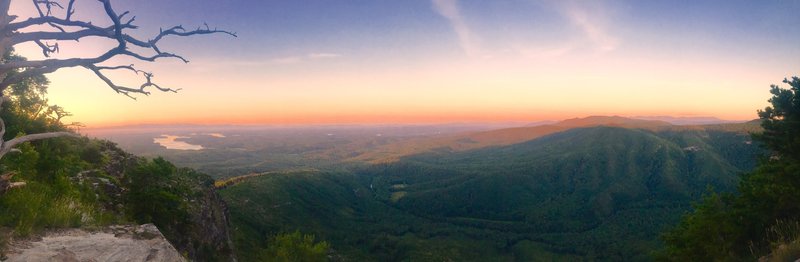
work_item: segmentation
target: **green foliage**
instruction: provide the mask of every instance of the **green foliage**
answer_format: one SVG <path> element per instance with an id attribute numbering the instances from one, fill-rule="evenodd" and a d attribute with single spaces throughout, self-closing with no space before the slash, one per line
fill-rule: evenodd
<path id="1" fill-rule="evenodd" d="M 37 183 L 30 183 L 22 188 L 11 191 L 0 200 L 0 210 L 7 215 L 0 217 L 0 223 L 7 226 L 12 226 L 16 234 L 25 236 L 44 228 L 59 228 L 78 227 L 86 224 L 92 222 L 94 207 L 89 203 L 82 202 L 80 198 L 60 195 L 51 187 Z"/>
<path id="2" fill-rule="evenodd" d="M 203 201 L 213 193 L 213 181 L 209 177 L 184 168 L 178 168 L 163 159 L 146 160 L 129 155 L 109 142 L 84 138 L 80 139 L 55 139 L 38 141 L 20 146 L 22 153 L 6 155 L 0 162 L 3 172 L 16 172 L 15 178 L 27 182 L 26 186 L 13 189 L 0 197 L 0 229 L 9 228 L 17 237 L 34 234 L 44 229 L 71 227 L 100 226 L 111 224 L 146 223 L 155 223 L 169 241 L 180 250 L 194 249 L 193 259 L 216 261 L 225 259 L 231 253 L 223 251 L 202 239 L 205 228 L 197 224 L 224 221 L 224 217 L 209 217 L 200 210 L 213 208 L 204 205 L 219 205 L 219 202 Z M 224 215 L 217 211 L 216 216 Z"/>
<path id="3" fill-rule="evenodd" d="M 16 174 L 15 178 L 26 182 L 26 186 L 9 191 L 0 198 L 0 225 L 11 228 L 16 235 L 25 236 L 46 228 L 78 227 L 88 225 L 96 225 L 114 222 L 114 215 L 109 215 L 107 210 L 102 209 L 98 200 L 104 196 L 103 192 L 97 192 L 89 184 L 77 183 L 75 175 L 83 170 L 101 167 L 102 163 L 92 163 L 84 161 L 79 155 L 84 151 L 82 145 L 89 143 L 88 139 L 77 140 L 53 139 L 54 140 L 24 144 L 19 147 L 21 153 L 8 155 L 0 161 L 5 172 L 12 172 Z"/>
<path id="4" fill-rule="evenodd" d="M 762 121 L 763 133 L 753 136 L 764 143 L 766 147 L 770 149 L 784 157 L 792 158 L 796 161 L 800 159 L 800 78 L 792 76 L 792 80 L 784 79 L 783 82 L 789 85 L 789 89 L 782 88 L 776 85 L 771 85 L 770 93 L 773 95 L 768 101 L 772 104 L 763 110 L 759 110 L 758 114 Z"/>
<path id="5" fill-rule="evenodd" d="M 764 130 L 762 134 L 754 134 L 753 138 L 761 142 L 769 151 L 769 157 L 762 160 L 754 171 L 743 175 L 739 184 L 737 194 L 721 196 L 714 194 L 707 197 L 702 204 L 696 206 L 694 212 L 686 215 L 681 223 L 663 236 L 667 247 L 660 253 L 660 259 L 677 261 L 694 260 L 745 260 L 754 259 L 767 254 L 775 247 L 776 243 L 793 243 L 797 238 L 788 240 L 781 236 L 775 234 L 775 228 L 785 221 L 800 221 L 800 150 L 800 79 L 794 77 L 791 81 L 783 80 L 792 87 L 786 90 L 774 85 L 770 89 L 773 97 L 769 100 L 773 105 L 759 112 Z"/>
<path id="6" fill-rule="evenodd" d="M 766 257 L 769 262 L 787 262 L 796 261 L 800 256 L 800 221 L 777 221 L 773 226 L 769 228 L 767 235 L 771 243 L 771 253 Z"/>
<path id="7" fill-rule="evenodd" d="M 126 170 L 123 184 L 129 191 L 123 196 L 126 216 L 131 220 L 139 224 L 148 223 L 154 223 L 168 240 L 180 250 L 192 250 L 187 254 L 192 260 L 211 261 L 229 260 L 232 252 L 228 246 L 227 231 L 227 221 L 223 203 L 220 202 L 213 188 L 213 180 L 208 176 L 187 168 L 179 168 L 162 158 L 156 158 L 151 160 L 137 159 L 134 165 Z"/>
<path id="8" fill-rule="evenodd" d="M 90 187 L 73 181 L 75 175 L 81 170 L 96 168 L 103 164 L 99 162 L 88 162 L 80 157 L 84 145 L 90 143 L 88 139 L 53 139 L 23 144 L 17 147 L 21 152 L 6 155 L 0 162 L 0 174 L 13 173 L 17 181 L 21 180 L 27 183 L 24 187 L 16 188 L 0 196 L 0 240 L 0 250 L 10 236 L 26 236 L 47 228 L 75 227 L 110 222 L 107 212 L 99 208 L 97 199 L 102 193 L 98 194 Z M 37 75 L 13 84 L 1 96 L 7 98 L 0 111 L 0 117 L 4 122 L 6 130 L 3 139 L 8 140 L 21 135 L 53 131 L 63 131 L 67 128 L 51 115 L 52 110 L 46 98 L 48 80 L 43 75 Z M 4 61 L 25 59 L 8 52 L 2 57 Z M 17 71 L 9 71 L 9 75 L 17 74 Z M 66 114 L 61 108 L 59 114 Z"/>
<path id="9" fill-rule="evenodd" d="M 104 163 L 89 163 L 79 157 L 82 151 L 82 145 L 88 143 L 88 139 L 76 140 L 54 139 L 47 141 L 41 141 L 34 143 L 26 143 L 19 147 L 21 153 L 7 155 L 0 162 L 5 172 L 12 172 L 16 174 L 15 178 L 27 182 L 26 186 L 9 191 L 0 198 L 0 225 L 11 228 L 16 235 L 25 236 L 46 228 L 76 227 L 101 223 L 109 223 L 113 221 L 106 211 L 99 208 L 98 197 L 102 196 L 102 192 L 96 192 L 91 186 L 74 182 L 76 174 L 82 170 L 100 167 Z"/>
<path id="10" fill-rule="evenodd" d="M 664 226 L 675 223 L 693 200 L 698 199 L 709 184 L 732 192 L 736 182 L 736 174 L 749 166 L 732 161 L 757 153 L 759 147 L 745 143 L 749 138 L 724 132 L 684 131 L 655 132 L 618 128 L 598 127 L 572 130 L 520 144 L 458 153 L 433 153 L 405 158 L 400 162 L 357 169 L 353 173 L 301 172 L 287 174 L 273 173 L 249 179 L 220 191 L 230 206 L 235 241 L 242 260 L 258 260 L 251 254 L 265 244 L 260 236 L 298 230 L 311 233 L 330 242 L 335 251 L 349 260 L 366 261 L 513 261 L 648 260 L 650 251 L 659 247 L 657 236 Z M 683 149 L 695 145 L 699 150 Z"/>
<path id="11" fill-rule="evenodd" d="M 695 212 L 690 216 L 686 216 L 676 228 L 666 233 L 662 237 L 669 247 L 657 254 L 658 260 L 708 261 L 730 260 L 735 261 L 739 258 L 735 252 L 737 247 L 732 246 L 732 238 L 737 226 L 729 217 L 731 196 L 712 193 L 704 198 L 701 203 L 694 206 Z M 709 236 L 698 239 L 697 235 Z"/>
<path id="12" fill-rule="evenodd" d="M 800 240 L 796 240 L 794 241 L 780 244 L 772 249 L 772 253 L 767 257 L 766 261 L 771 262 L 792 262 L 796 261 L 799 256 L 800 258 Z"/>
<path id="13" fill-rule="evenodd" d="M 44 229 L 53 228 L 97 226 L 120 223 L 154 223 L 178 249 L 196 249 L 192 256 L 200 256 L 208 260 L 222 260 L 230 254 L 210 245 L 217 244 L 200 241 L 205 228 L 198 224 L 225 220 L 220 217 L 199 217 L 209 215 L 200 211 L 208 207 L 199 205 L 219 205 L 218 202 L 202 201 L 213 192 L 213 179 L 188 169 L 178 168 L 163 159 L 146 160 L 127 155 L 112 143 L 104 141 L 85 139 L 52 139 L 21 145 L 21 154 L 10 154 L 1 160 L 4 171 L 17 173 L 15 177 L 26 182 L 26 186 L 13 189 L 0 197 L 0 227 L 11 228 L 16 236 L 34 234 Z"/>
<path id="14" fill-rule="evenodd" d="M 13 189 L 0 196 L 0 249 L 9 236 L 27 236 L 45 229 L 136 223 L 155 223 L 168 240 L 181 251 L 191 250 L 191 259 L 205 261 L 225 260 L 231 254 L 226 241 L 227 231 L 224 208 L 213 189 L 213 179 L 189 169 L 178 168 L 163 159 L 145 160 L 126 153 L 110 142 L 85 138 L 55 138 L 26 143 L 17 147 L 22 152 L 7 154 L 0 161 L 0 174 L 13 173 L 16 180 L 27 182 L 25 186 Z M 5 122 L 7 132 L 3 138 L 9 140 L 19 135 L 68 130 L 61 122 L 61 118 L 69 115 L 63 108 L 49 105 L 46 97 L 48 80 L 42 76 L 35 76 L 10 86 L 1 96 L 11 99 L 3 104 L 0 116 Z M 2 59 L 7 60 L 24 60 L 8 52 Z M 213 227 L 214 232 L 204 227 Z"/>
<path id="15" fill-rule="evenodd" d="M 126 200 L 129 214 L 131 214 L 132 218 L 139 223 L 153 223 L 160 228 L 184 225 L 188 217 L 188 213 L 187 208 L 180 195 L 185 194 L 188 189 L 179 187 L 172 187 L 170 182 L 178 175 L 176 167 L 162 158 L 156 158 L 140 165 L 126 174 L 130 181 L 131 189 L 127 196 Z M 177 233 L 185 233 L 186 229 L 179 229 Z"/>
<path id="16" fill-rule="evenodd" d="M 329 244 L 324 241 L 316 243 L 314 235 L 306 234 L 302 234 L 298 231 L 291 233 L 284 233 L 274 236 L 267 242 L 267 246 L 262 255 L 263 261 L 290 262 L 296 261 L 301 262 L 327 261 L 327 252 L 329 248 Z"/>
<path id="17" fill-rule="evenodd" d="M 47 78 L 42 75 L 37 75 L 20 80 L 20 82 L 13 84 L 3 92 L 2 96 L 10 99 L 4 103 L 0 112 L 0 116 L 6 122 L 6 132 L 3 139 L 7 140 L 11 139 L 20 134 L 29 134 L 46 132 L 51 131 L 62 131 L 66 129 L 55 114 L 57 110 L 61 114 L 69 114 L 60 107 L 49 105 L 46 96 L 49 82 Z M 3 56 L 3 61 L 25 60 L 25 58 L 13 54 L 13 51 L 9 51 Z M 9 71 L 6 77 L 9 77 L 20 72 L 14 71 Z"/>

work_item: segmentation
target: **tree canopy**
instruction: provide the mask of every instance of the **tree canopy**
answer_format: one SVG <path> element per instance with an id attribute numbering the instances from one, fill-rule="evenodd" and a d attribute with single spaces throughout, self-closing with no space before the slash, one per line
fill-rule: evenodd
<path id="1" fill-rule="evenodd" d="M 658 258 L 665 260 L 680 261 L 725 261 L 752 260 L 775 252 L 775 248 L 779 246 L 795 245 L 800 251 L 800 183 L 800 78 L 794 77 L 783 81 L 789 85 L 789 89 L 774 85 L 770 86 L 772 97 L 768 100 L 772 105 L 758 112 L 764 131 L 753 135 L 770 153 L 764 157 L 754 171 L 742 175 L 737 194 L 722 194 L 712 193 L 706 196 L 702 203 L 697 204 L 693 213 L 687 214 L 679 225 L 665 234 L 663 238 L 666 246 Z"/>

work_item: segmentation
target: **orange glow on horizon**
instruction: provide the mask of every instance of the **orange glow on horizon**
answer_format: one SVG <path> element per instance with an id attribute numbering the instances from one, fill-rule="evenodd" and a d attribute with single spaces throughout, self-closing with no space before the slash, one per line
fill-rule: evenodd
<path id="1" fill-rule="evenodd" d="M 411 125 L 422 124 L 478 123 L 520 123 L 521 125 L 538 121 L 558 121 L 573 118 L 580 118 L 592 116 L 621 116 L 626 117 L 649 116 L 696 117 L 714 117 L 730 121 L 749 121 L 757 118 L 755 111 L 749 116 L 727 115 L 720 116 L 701 114 L 688 114 L 655 112 L 651 113 L 643 112 L 584 114 L 557 113 L 547 114 L 525 113 L 511 114 L 469 113 L 410 115 L 365 115 L 351 114 L 305 115 L 250 117 L 231 117 L 209 118 L 200 117 L 144 118 L 138 119 L 132 118 L 125 121 L 100 123 L 86 126 L 88 128 L 101 128 L 142 125 L 166 125 L 179 124 L 202 125 L 316 125 L 339 124 L 407 124 Z"/>
<path id="2" fill-rule="evenodd" d="M 189 64 L 167 59 L 154 63 L 123 59 L 113 60 L 111 64 L 132 64 L 155 74 L 154 81 L 165 87 L 184 88 L 179 94 L 155 92 L 136 101 L 115 93 L 91 72 L 80 68 L 61 69 L 46 76 L 51 80 L 48 99 L 75 115 L 65 120 L 81 122 L 90 127 L 100 127 L 147 124 L 395 124 L 477 122 L 532 122 L 598 115 L 641 116 L 710 117 L 744 121 L 757 118 L 756 111 L 767 106 L 769 86 L 798 72 L 800 60 L 784 58 L 796 53 L 786 51 L 741 53 L 749 48 L 750 41 L 732 42 L 725 38 L 725 45 L 714 46 L 712 40 L 687 32 L 658 31 L 625 23 L 613 24 L 615 20 L 577 5 L 555 5 L 556 9 L 567 8 L 554 23 L 564 23 L 559 32 L 535 32 L 521 31 L 505 36 L 479 38 L 480 34 L 492 35 L 506 32 L 479 32 L 487 27 L 470 27 L 470 23 L 460 23 L 456 31 L 416 32 L 413 24 L 407 25 L 410 36 L 402 35 L 403 45 L 368 36 L 331 36 L 333 43 L 309 43 L 301 48 L 290 45 L 269 48 L 246 46 L 257 40 L 280 42 L 280 36 L 254 36 L 246 41 L 215 36 L 176 40 L 169 49 L 192 60 Z M 91 57 L 108 48 L 107 42 L 86 40 L 64 42 L 57 57 Z M 142 83 L 142 77 L 124 72 L 108 72 L 117 84 L 136 87 Z M 38 46 L 30 44 L 15 46 L 17 52 L 31 59 L 44 59 Z M 468 19 L 454 14 L 434 22 L 444 23 L 440 29 L 450 30 L 447 19 Z M 216 48 L 213 52 L 191 45 L 192 41 L 201 41 Z M 129 7 L 147 9 L 147 5 L 130 2 Z M 556 38 L 524 37 L 540 33 Z M 284 32 L 288 34 L 315 34 L 319 32 Z M 13 11 L 27 13 L 15 4 Z"/>

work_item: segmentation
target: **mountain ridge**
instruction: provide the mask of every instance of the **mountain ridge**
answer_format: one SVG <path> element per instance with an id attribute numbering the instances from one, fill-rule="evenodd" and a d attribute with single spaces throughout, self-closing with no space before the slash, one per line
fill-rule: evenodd
<path id="1" fill-rule="evenodd" d="M 572 118 L 550 124 L 518 127 L 464 133 L 440 137 L 429 137 L 400 141 L 382 146 L 369 152 L 365 152 L 351 159 L 355 161 L 364 161 L 374 163 L 381 163 L 397 161 L 402 157 L 437 150 L 451 151 L 458 152 L 492 146 L 501 146 L 524 142 L 547 135 L 568 130 L 573 128 L 599 126 L 606 126 L 644 129 L 656 131 L 663 130 L 682 130 L 691 129 L 695 130 L 716 129 L 724 129 L 739 132 L 748 132 L 758 130 L 759 126 L 757 124 L 753 126 L 746 123 L 734 123 L 707 125 L 690 125 L 682 126 L 674 125 L 664 121 L 636 119 L 618 116 L 591 116 L 582 118 Z"/>

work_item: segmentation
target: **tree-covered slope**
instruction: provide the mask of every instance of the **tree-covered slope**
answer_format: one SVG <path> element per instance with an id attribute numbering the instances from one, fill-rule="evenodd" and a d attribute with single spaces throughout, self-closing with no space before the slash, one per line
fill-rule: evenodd
<path id="1" fill-rule="evenodd" d="M 651 251 L 659 246 L 658 236 L 665 225 L 674 223 L 709 186 L 722 190 L 732 190 L 738 172 L 751 168 L 753 161 L 747 162 L 758 150 L 745 133 L 705 130 L 652 131 L 611 127 L 575 128 L 520 144 L 455 153 L 443 152 L 411 156 L 394 163 L 377 165 L 357 170 L 350 174 L 302 173 L 262 176 L 225 189 L 222 194 L 230 203 L 240 251 L 249 249 L 250 240 L 296 230 L 314 234 L 330 241 L 333 248 L 342 254 L 360 259 L 383 260 L 429 259 L 526 261 L 535 259 L 648 260 Z"/>
<path id="2" fill-rule="evenodd" d="M 542 203 L 560 207 L 580 205 L 576 210 L 589 211 L 592 216 L 608 214 L 616 208 L 643 201 L 686 202 L 698 196 L 708 185 L 728 189 L 733 185 L 738 168 L 722 155 L 699 134 L 671 133 L 660 135 L 648 131 L 606 127 L 571 130 L 513 146 L 486 149 L 456 154 L 430 154 L 411 157 L 393 166 L 399 166 L 399 173 L 380 172 L 376 183 L 383 187 L 402 185 L 405 196 L 397 201 L 397 205 L 426 214 L 449 216 L 467 216 L 501 220 L 530 218 L 530 223 L 541 223 Z M 404 165 L 423 168 L 429 166 L 447 170 L 451 172 L 416 172 L 408 170 Z M 471 203 L 456 209 L 449 209 L 456 202 Z M 539 203 L 535 208 L 528 203 Z"/>
<path id="3" fill-rule="evenodd" d="M 396 208 L 378 198 L 370 189 L 368 181 L 351 173 L 335 173 L 303 171 L 299 172 L 276 173 L 251 178 L 222 190 L 221 194 L 229 204 L 237 257 L 243 261 L 271 261 L 269 250 L 277 236 L 297 231 L 312 234 L 322 240 L 329 242 L 333 251 L 327 255 L 331 260 L 358 261 L 440 261 L 455 260 L 514 261 L 514 255 L 497 249 L 495 242 L 504 242 L 509 235 L 491 230 L 458 225 L 417 216 Z"/>
<path id="4" fill-rule="evenodd" d="M 414 214 L 463 225 L 517 232 L 525 236 L 537 236 L 549 243 L 567 251 L 599 259 L 620 259 L 645 258 L 648 251 L 657 246 L 657 236 L 664 225 L 674 222 L 710 185 L 721 190 L 732 190 L 738 173 L 747 168 L 746 162 L 734 162 L 754 154 L 757 148 L 747 143 L 747 136 L 724 133 L 687 131 L 654 133 L 649 131 L 607 127 L 595 127 L 570 130 L 521 144 L 454 154 L 430 154 L 411 157 L 377 171 L 367 172 L 374 175 L 373 185 L 386 191 L 379 193 L 396 207 Z"/>

